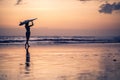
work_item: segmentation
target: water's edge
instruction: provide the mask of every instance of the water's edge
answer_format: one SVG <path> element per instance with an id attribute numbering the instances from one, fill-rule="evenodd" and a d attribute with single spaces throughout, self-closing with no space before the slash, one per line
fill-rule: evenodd
<path id="1" fill-rule="evenodd" d="M 42 44 L 77 44 L 92 43 L 120 43 L 120 37 L 110 36 L 104 37 L 100 37 L 96 36 L 98 37 L 94 36 L 33 36 L 31 37 L 29 42 L 32 44 L 39 44 L 37 45 Z M 26 40 L 26 38 L 25 37 L 17 36 L 0 36 L 0 44 L 24 44 Z"/>

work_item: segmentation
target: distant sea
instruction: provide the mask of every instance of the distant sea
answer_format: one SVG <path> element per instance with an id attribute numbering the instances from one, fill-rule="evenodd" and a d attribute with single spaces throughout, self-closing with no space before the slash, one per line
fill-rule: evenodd
<path id="1" fill-rule="evenodd" d="M 29 43 L 30 41 L 30 45 L 31 44 L 43 45 L 41 44 L 45 45 L 44 44 L 48 45 L 53 44 L 53 45 L 56 44 L 78 44 L 93 43 L 120 43 L 120 37 L 116 36 L 117 37 L 113 36 L 103 36 L 105 37 L 101 36 L 33 36 L 31 37 Z M 20 44 L 24 44 L 26 40 L 25 35 L 24 37 L 22 36 L 0 36 L 0 44 L 17 44 L 15 45 Z"/>

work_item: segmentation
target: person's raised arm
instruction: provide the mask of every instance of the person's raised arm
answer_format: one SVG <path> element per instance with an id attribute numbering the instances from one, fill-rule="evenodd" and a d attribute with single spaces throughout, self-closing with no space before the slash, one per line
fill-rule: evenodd
<path id="1" fill-rule="evenodd" d="M 33 21 L 30 22 L 33 24 L 29 25 L 30 27 L 34 25 Z"/>

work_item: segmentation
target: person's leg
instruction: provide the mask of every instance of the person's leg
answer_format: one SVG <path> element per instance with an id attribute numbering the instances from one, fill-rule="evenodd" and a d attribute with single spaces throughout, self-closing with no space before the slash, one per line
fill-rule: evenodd
<path id="1" fill-rule="evenodd" d="M 26 46 L 27 44 L 29 48 L 29 44 L 30 32 L 26 32 Z"/>

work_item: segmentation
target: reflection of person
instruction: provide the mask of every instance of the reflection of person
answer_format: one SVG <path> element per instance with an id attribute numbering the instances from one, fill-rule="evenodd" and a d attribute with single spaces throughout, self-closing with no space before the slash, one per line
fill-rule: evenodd
<path id="1" fill-rule="evenodd" d="M 26 67 L 30 67 L 30 57 L 29 48 L 25 48 L 26 50 Z"/>
<path id="2" fill-rule="evenodd" d="M 26 33 L 26 40 L 25 47 L 30 47 L 29 42 L 28 43 L 30 36 L 31 32 L 30 34 L 30 27 L 34 25 L 32 21 L 31 22 L 33 24 L 29 25 L 30 22 L 27 22 L 25 25 Z"/>

